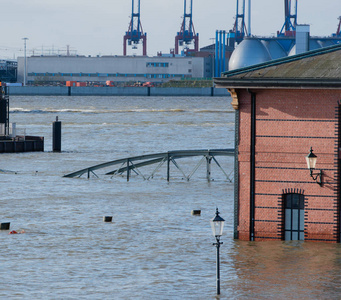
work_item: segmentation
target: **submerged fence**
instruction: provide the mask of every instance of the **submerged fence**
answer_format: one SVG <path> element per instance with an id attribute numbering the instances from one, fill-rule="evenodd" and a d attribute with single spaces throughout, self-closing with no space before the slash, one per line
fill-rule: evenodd
<path id="1" fill-rule="evenodd" d="M 105 172 L 105 175 L 121 175 L 126 174 L 127 181 L 131 179 L 132 172 L 136 175 L 140 175 L 143 179 L 148 180 L 154 177 L 155 174 L 160 170 L 163 165 L 165 165 L 167 169 L 166 174 L 167 181 L 170 181 L 171 165 L 174 165 L 176 170 L 187 180 L 191 178 L 201 165 L 206 164 L 206 180 L 211 181 L 212 162 L 218 167 L 225 176 L 227 180 L 232 181 L 233 169 L 228 172 L 224 169 L 217 159 L 218 156 L 234 156 L 234 149 L 213 149 L 211 150 L 185 150 L 171 151 L 160 153 L 143 155 L 119 159 L 100 164 L 82 169 L 81 170 L 64 175 L 64 177 L 72 178 L 75 177 L 80 177 L 85 174 L 89 179 L 91 176 L 98 177 L 95 171 L 106 168 L 118 166 L 112 170 Z M 186 173 L 180 164 L 179 159 L 188 157 L 201 157 L 201 158 L 190 172 Z M 141 171 L 141 168 L 152 165 L 156 165 L 147 175 Z"/>

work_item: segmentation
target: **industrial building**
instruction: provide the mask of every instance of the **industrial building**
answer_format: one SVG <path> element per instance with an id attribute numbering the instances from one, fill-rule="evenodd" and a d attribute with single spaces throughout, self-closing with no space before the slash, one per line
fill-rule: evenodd
<path id="1" fill-rule="evenodd" d="M 87 82 L 104 83 L 107 81 L 113 81 L 117 83 L 124 82 L 143 82 L 147 81 L 158 82 L 165 82 L 169 80 L 180 80 L 184 78 L 201 78 L 212 77 L 212 59 L 209 57 L 195 57 L 187 56 L 171 57 L 158 56 L 154 57 L 140 56 L 105 56 L 97 57 L 75 56 L 32 56 L 27 58 L 26 65 L 26 72 L 27 76 L 26 80 L 28 84 L 52 84 L 58 82 L 74 81 Z M 24 79 L 25 61 L 24 57 L 18 57 L 18 81 L 22 83 Z"/>
<path id="2" fill-rule="evenodd" d="M 341 242 L 341 180 L 340 158 L 341 140 L 341 44 L 302 53 L 223 73 L 223 77 L 214 79 L 217 86 L 229 89 L 232 97 L 232 105 L 236 111 L 235 134 L 235 218 L 234 236 L 239 239 L 252 241 L 267 240 L 298 240 L 336 242 Z"/>
<path id="3" fill-rule="evenodd" d="M 241 43 L 234 49 L 228 61 L 228 67 L 224 70 L 233 70 L 246 67 L 264 62 L 298 54 L 308 51 L 314 50 L 329 46 L 335 45 L 341 42 L 341 38 L 333 37 L 310 37 L 310 29 L 309 25 L 297 25 L 295 37 L 291 38 L 269 38 L 245 37 Z"/>
<path id="4" fill-rule="evenodd" d="M 234 27 L 230 31 L 220 30 L 216 30 L 215 56 L 214 77 L 220 77 L 221 73 L 228 70 L 236 69 L 271 60 L 303 52 L 300 49 L 296 52 L 296 47 L 297 39 L 301 44 L 303 40 L 308 45 L 303 45 L 307 52 L 308 51 L 341 43 L 341 17 L 338 18 L 339 21 L 336 32 L 329 36 L 315 37 L 310 37 L 310 25 L 297 24 L 297 0 L 284 0 L 284 23 L 281 29 L 277 31 L 277 35 L 270 37 L 257 37 L 251 34 L 251 0 L 248 0 L 248 22 L 246 22 L 246 9 L 245 0 L 237 0 L 236 7 L 236 13 Z"/>
<path id="5" fill-rule="evenodd" d="M 9 60 L 0 60 L 0 82 L 16 82 L 17 80 L 17 61 Z"/>

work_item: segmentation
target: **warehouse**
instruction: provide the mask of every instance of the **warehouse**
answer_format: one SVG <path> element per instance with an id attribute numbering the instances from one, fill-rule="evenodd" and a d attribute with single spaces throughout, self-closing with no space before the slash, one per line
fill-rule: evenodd
<path id="1" fill-rule="evenodd" d="M 128 82 L 165 82 L 171 80 L 179 80 L 187 78 L 201 78 L 212 77 L 212 59 L 209 57 L 202 57 L 180 56 L 176 57 L 170 56 L 157 56 L 153 57 L 141 56 L 100 56 L 96 57 L 76 56 L 59 56 L 31 56 L 26 58 L 26 82 L 29 84 L 43 84 L 64 83 L 68 81 L 89 82 L 104 83 L 107 81 L 113 81 L 117 83 Z M 25 62 L 24 57 L 18 57 L 18 82 L 24 82 Z"/>

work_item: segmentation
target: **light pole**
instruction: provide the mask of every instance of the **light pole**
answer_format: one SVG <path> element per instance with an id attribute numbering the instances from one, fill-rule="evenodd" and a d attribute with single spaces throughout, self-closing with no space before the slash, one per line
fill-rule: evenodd
<path id="1" fill-rule="evenodd" d="M 212 229 L 213 235 L 216 239 L 216 243 L 212 244 L 215 245 L 217 249 L 216 264 L 217 287 L 217 295 L 220 295 L 220 260 L 219 253 L 220 245 L 224 242 L 220 242 L 220 238 L 223 232 L 223 229 L 225 220 L 219 216 L 219 212 L 217 207 L 216 210 L 216 216 L 210 221 Z"/>
<path id="2" fill-rule="evenodd" d="M 24 40 L 24 81 L 23 85 L 26 86 L 26 74 L 27 70 L 26 72 L 27 64 L 26 49 L 26 43 L 28 39 L 26 36 L 25 38 L 21 38 Z"/>

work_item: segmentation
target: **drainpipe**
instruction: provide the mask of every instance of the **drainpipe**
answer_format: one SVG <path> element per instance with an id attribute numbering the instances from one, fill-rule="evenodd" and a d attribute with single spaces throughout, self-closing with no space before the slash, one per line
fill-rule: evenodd
<path id="1" fill-rule="evenodd" d="M 239 224 L 239 189 L 240 185 L 239 176 L 239 160 L 238 162 L 239 154 L 239 138 L 240 134 L 239 123 L 240 125 L 239 103 L 237 91 L 234 89 L 227 89 L 230 94 L 231 94 L 232 100 L 232 107 L 234 108 L 235 112 L 235 142 L 234 165 L 234 219 L 234 238 L 237 239 L 239 238 L 238 228 Z"/>
<path id="2" fill-rule="evenodd" d="M 256 95 L 255 93 L 248 90 L 251 96 L 251 132 L 250 155 L 250 241 L 254 241 L 255 220 L 255 154 L 256 132 Z"/>
<path id="3" fill-rule="evenodd" d="M 340 128 L 341 122 L 341 103 L 339 102 L 338 114 L 339 132 L 338 130 L 339 137 L 339 141 L 338 154 L 337 159 L 338 157 L 338 173 L 339 171 L 338 178 L 338 193 L 339 209 L 339 213 L 338 218 L 339 228 L 338 243 L 340 243 L 341 241 L 341 207 L 340 202 L 341 196 L 340 192 L 341 182 L 341 176 L 340 178 L 341 170 L 341 156 L 340 158 L 341 144 Z"/>
<path id="4" fill-rule="evenodd" d="M 234 239 L 238 239 L 239 238 L 238 234 L 239 216 L 239 166 L 238 162 L 239 144 L 239 109 L 235 110 L 235 144 L 234 165 L 234 183 L 235 181 L 234 188 Z"/>

